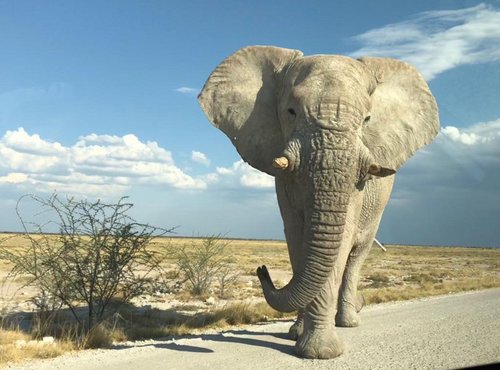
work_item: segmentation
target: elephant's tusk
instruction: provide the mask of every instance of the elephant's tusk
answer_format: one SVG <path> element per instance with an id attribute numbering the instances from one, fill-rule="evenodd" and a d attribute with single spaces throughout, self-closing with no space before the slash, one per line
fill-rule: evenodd
<path id="1" fill-rule="evenodd" d="M 275 158 L 273 161 L 273 167 L 284 170 L 285 169 L 289 166 L 289 162 L 287 158 L 285 157 L 278 157 L 280 158 Z"/>

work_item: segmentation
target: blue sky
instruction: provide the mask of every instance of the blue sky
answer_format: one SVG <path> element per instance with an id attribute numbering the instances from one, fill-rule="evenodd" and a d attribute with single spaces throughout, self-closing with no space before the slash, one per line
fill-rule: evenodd
<path id="1" fill-rule="evenodd" d="M 250 1 L 0 1 L 0 230 L 17 230 L 20 226 L 15 214 L 16 200 L 26 192 L 47 196 L 54 193 L 114 201 L 124 194 L 131 197 L 137 219 L 163 227 L 178 226 L 179 235 L 201 235 L 221 233 L 236 237 L 283 238 L 282 227 L 271 178 L 244 165 L 226 137 L 210 125 L 196 102 L 196 95 L 215 65 L 242 46 L 258 44 L 300 49 L 306 54 L 376 55 L 400 58 L 417 65 L 427 79 L 439 105 L 442 130 L 435 142 L 413 157 L 400 172 L 377 239 L 391 243 L 500 246 L 500 92 L 500 1 L 457 1 Z M 28 204 L 24 209 L 27 217 L 32 210 Z"/>

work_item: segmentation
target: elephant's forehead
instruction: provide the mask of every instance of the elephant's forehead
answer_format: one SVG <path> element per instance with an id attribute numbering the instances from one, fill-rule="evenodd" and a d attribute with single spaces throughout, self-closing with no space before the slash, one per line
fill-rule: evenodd
<path id="1" fill-rule="evenodd" d="M 319 79 L 322 83 L 329 82 L 336 85 L 342 85 L 347 82 L 350 86 L 354 82 L 360 83 L 366 80 L 366 73 L 358 61 L 348 57 L 337 55 L 314 55 L 299 59 L 293 64 L 287 72 L 287 78 L 288 82 L 295 86 L 302 84 L 312 84 L 317 83 Z"/>

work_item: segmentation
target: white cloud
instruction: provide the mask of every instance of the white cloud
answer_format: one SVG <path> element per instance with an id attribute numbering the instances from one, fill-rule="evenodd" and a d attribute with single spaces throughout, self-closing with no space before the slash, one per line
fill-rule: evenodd
<path id="1" fill-rule="evenodd" d="M 381 231 L 381 239 L 396 242 L 408 241 L 408 235 L 412 235 L 411 243 L 424 243 L 431 244 L 442 240 L 445 234 L 447 244 L 464 245 L 478 245 L 491 246 L 498 241 L 498 231 L 500 208 L 500 127 L 500 119 L 488 122 L 478 123 L 465 128 L 450 126 L 444 127 L 433 143 L 416 153 L 399 172 L 389 205 L 386 209 Z"/>
<path id="2" fill-rule="evenodd" d="M 453 126 L 447 126 L 441 129 L 441 134 L 454 142 L 469 146 L 476 146 L 474 152 L 483 153 L 487 150 L 498 150 L 500 155 L 500 119 L 497 120 L 493 121 L 478 123 L 466 128 L 461 129 Z"/>
<path id="3" fill-rule="evenodd" d="M 14 150 L 25 153 L 44 155 L 57 155 L 64 154 L 65 150 L 60 143 L 50 143 L 41 139 L 39 135 L 28 135 L 24 129 L 21 126 L 17 131 L 7 131 L 2 140 L 3 143 Z"/>
<path id="4" fill-rule="evenodd" d="M 486 142 L 489 138 L 482 137 L 473 132 L 472 133 L 462 132 L 457 128 L 453 126 L 447 126 L 441 129 L 441 133 L 448 137 L 455 142 L 459 142 L 466 145 L 473 145 L 479 142 Z"/>
<path id="5" fill-rule="evenodd" d="M 143 142 L 133 134 L 121 136 L 92 134 L 79 137 L 75 144 L 68 146 L 46 140 L 36 134 L 29 134 L 21 127 L 16 130 L 8 130 L 0 140 L 0 186 L 13 186 L 24 191 L 64 192 L 76 195 L 99 196 L 122 194 L 135 186 L 167 186 L 180 189 L 205 189 L 209 186 L 216 189 L 224 188 L 237 190 L 242 188 L 265 189 L 274 189 L 274 181 L 272 177 L 253 168 L 241 159 L 228 168 L 218 166 L 214 172 L 195 176 L 189 175 L 176 165 L 170 152 L 161 147 L 155 142 Z M 197 151 L 191 151 L 191 160 L 208 167 L 211 163 L 204 153 Z"/>
<path id="6" fill-rule="evenodd" d="M 210 184 L 214 184 L 218 183 L 220 178 L 218 174 L 216 173 L 209 173 L 211 174 L 207 174 L 200 177 L 204 182 L 210 185 Z"/>
<path id="7" fill-rule="evenodd" d="M 199 88 L 185 87 L 181 87 L 174 90 L 178 92 L 180 92 L 179 93 L 196 96 L 200 93 L 200 89 Z"/>
<path id="8" fill-rule="evenodd" d="M 274 188 L 274 178 L 262 172 L 256 172 L 252 171 L 252 172 L 245 173 L 241 176 L 240 181 L 241 184 L 246 187 L 257 188 Z"/>
<path id="9" fill-rule="evenodd" d="M 191 159 L 192 161 L 203 165 L 209 167 L 211 162 L 210 161 L 204 153 L 197 151 L 192 151 L 191 154 Z"/>
<path id="10" fill-rule="evenodd" d="M 400 58 L 409 62 L 417 67 L 429 81 L 437 75 L 460 65 L 483 63 L 500 60 L 500 11 L 489 5 L 481 4 L 474 7 L 456 10 L 432 11 L 421 13 L 413 20 L 388 25 L 381 28 L 371 30 L 353 38 L 365 46 L 353 53 L 353 56 L 380 56 Z"/>
<path id="11" fill-rule="evenodd" d="M 216 170 L 217 173 L 223 175 L 227 175 L 232 174 L 233 171 L 231 169 L 223 167 L 217 167 Z"/>
<path id="12" fill-rule="evenodd" d="M 500 118 L 493 121 L 478 123 L 465 128 L 450 126 L 443 128 L 433 143 L 416 154 L 405 167 L 418 172 L 434 172 L 437 179 L 441 179 L 445 183 L 451 178 L 464 176 L 472 181 L 483 181 L 486 176 L 497 176 L 500 182 L 500 128 Z M 451 180 L 447 185 L 451 188 L 458 185 Z"/>
<path id="13" fill-rule="evenodd" d="M 37 191 L 54 191 L 94 195 L 122 193 L 134 185 L 164 185 L 182 189 L 204 189 L 208 186 L 206 181 L 188 175 L 175 165 L 170 152 L 158 146 L 156 142 L 142 142 L 134 135 L 117 136 L 92 134 L 81 138 L 72 146 L 66 147 L 57 142 L 53 143 L 45 140 L 36 134 L 30 135 L 22 127 L 14 131 L 7 131 L 0 141 L 0 176 L 0 184 L 16 184 L 27 187 L 34 186 Z"/>
<path id="14" fill-rule="evenodd" d="M 5 183 L 12 184 L 16 184 L 25 182 L 29 179 L 27 174 L 21 173 L 10 173 L 5 176 L 1 176 L 0 179 L 0 184 Z"/>
<path id="15" fill-rule="evenodd" d="M 242 160 L 233 163 L 233 164 L 230 168 L 218 167 L 216 171 L 219 181 L 227 186 L 236 187 L 242 186 L 247 188 L 266 189 L 274 189 L 274 178 L 252 167 Z"/>
<path id="16" fill-rule="evenodd" d="M 475 124 L 464 129 L 459 129 L 452 126 L 448 126 L 442 129 L 440 134 L 437 139 L 436 142 L 442 152 L 456 163 L 470 176 L 476 179 L 481 180 L 488 176 L 497 175 L 500 183 L 500 144 L 500 119 L 497 120 Z"/>
<path id="17" fill-rule="evenodd" d="M 38 135 L 30 135 L 21 127 L 15 131 L 7 131 L 4 136 L 0 139 L 0 167 L 2 167 L 21 172 L 25 171 L 34 173 L 48 171 L 56 172 L 61 171 L 68 154 L 67 149 L 58 143 L 50 143 L 41 139 Z"/>

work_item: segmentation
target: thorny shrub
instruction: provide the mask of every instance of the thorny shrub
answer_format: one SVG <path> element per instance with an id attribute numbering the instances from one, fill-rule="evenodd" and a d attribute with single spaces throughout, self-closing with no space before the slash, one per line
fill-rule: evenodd
<path id="1" fill-rule="evenodd" d="M 203 295 L 207 293 L 215 280 L 218 280 L 219 286 L 219 295 L 224 297 L 227 287 L 234 283 L 239 274 L 230 266 L 229 259 L 225 252 L 225 248 L 229 243 L 229 241 L 223 240 L 220 235 L 216 235 L 205 238 L 199 244 L 195 240 L 191 241 L 191 246 L 183 246 L 175 252 L 175 258 L 180 271 L 183 273 L 191 288 L 191 293 L 195 295 Z"/>
<path id="2" fill-rule="evenodd" d="M 68 308 L 78 323 L 89 331 L 103 320 L 106 310 L 117 297 L 124 303 L 142 293 L 153 280 L 152 276 L 161 271 L 161 264 L 167 253 L 151 250 L 148 246 L 155 237 L 163 235 L 172 231 L 137 222 L 126 213 L 134 206 L 124 197 L 114 204 L 107 204 L 100 201 L 78 200 L 71 198 L 61 199 L 56 193 L 46 199 L 33 195 L 27 195 L 20 198 L 15 209 L 24 230 L 23 236 L 28 240 L 27 246 L 16 248 L 0 247 L 0 258 L 12 264 L 9 278 L 22 277 L 23 286 L 33 286 L 38 289 L 40 299 L 36 302 L 41 311 L 57 311 L 62 307 Z M 28 221 L 21 215 L 20 206 L 24 200 L 31 200 L 40 211 L 33 218 L 43 217 L 44 223 Z M 88 307 L 86 319 L 78 308 L 83 304 Z M 57 230 L 52 234 L 46 233 L 46 229 Z"/>

